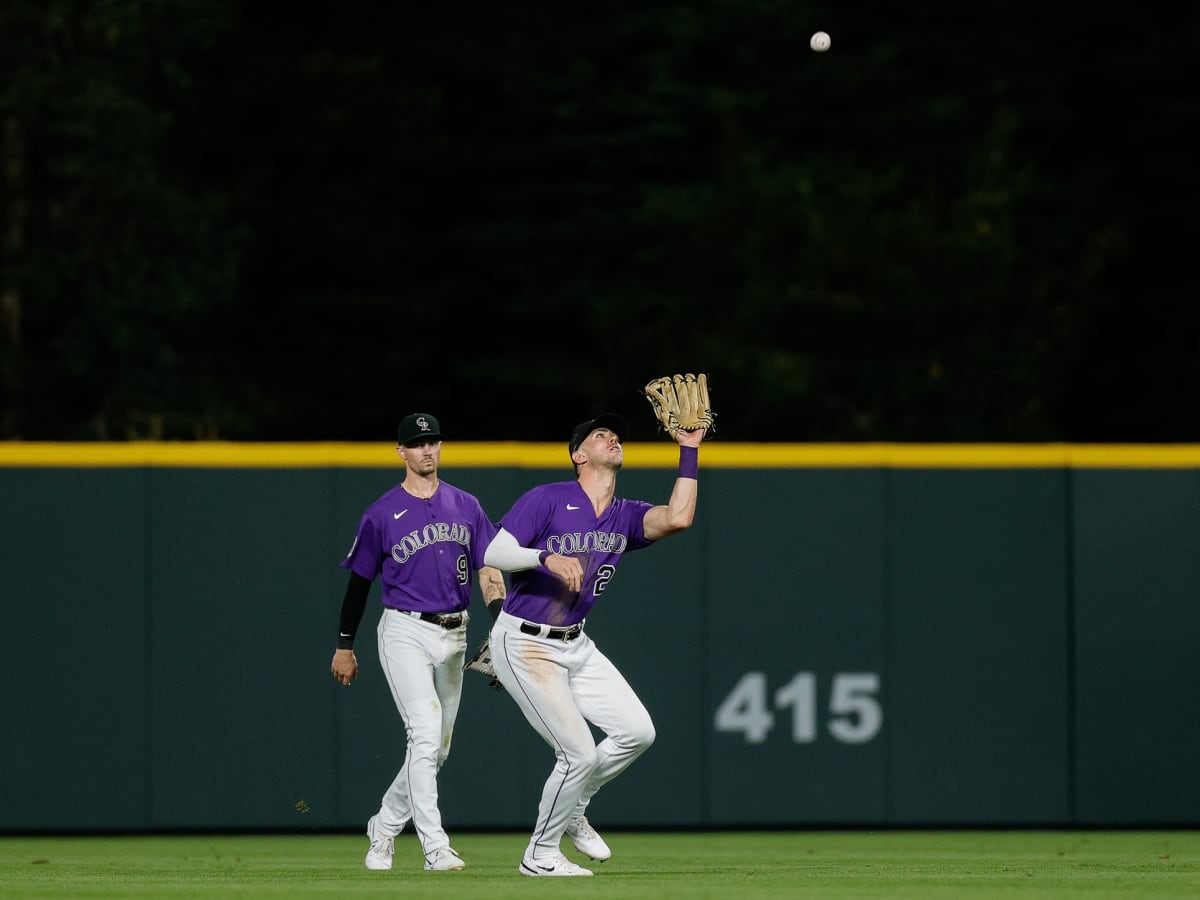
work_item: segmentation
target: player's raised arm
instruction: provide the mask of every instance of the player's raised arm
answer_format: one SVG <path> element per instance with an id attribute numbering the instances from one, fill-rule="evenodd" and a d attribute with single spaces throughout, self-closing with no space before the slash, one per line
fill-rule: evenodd
<path id="1" fill-rule="evenodd" d="M 674 436 L 680 447 L 679 470 L 668 503 L 652 507 L 646 512 L 643 522 L 644 537 L 651 540 L 658 540 L 683 531 L 690 527 L 694 520 L 698 495 L 698 448 L 705 435 L 705 429 L 686 431 L 679 429 Z"/>
<path id="2" fill-rule="evenodd" d="M 706 374 L 685 373 L 655 378 L 642 389 L 663 431 L 680 445 L 679 471 L 668 502 L 648 510 L 643 520 L 643 530 L 646 538 L 656 541 L 691 527 L 696 509 L 698 486 L 698 449 L 701 442 L 713 430 L 716 414 L 712 407 Z"/>

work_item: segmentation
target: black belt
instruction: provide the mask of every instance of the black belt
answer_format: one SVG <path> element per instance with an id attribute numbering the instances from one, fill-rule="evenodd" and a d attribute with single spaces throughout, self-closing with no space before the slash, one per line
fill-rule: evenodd
<path id="1" fill-rule="evenodd" d="M 423 621 L 435 624 L 445 629 L 450 630 L 455 629 L 463 625 L 464 621 L 464 617 L 462 613 L 442 614 L 434 614 L 409 610 L 397 610 L 398 612 L 418 618 Z"/>
<path id="2" fill-rule="evenodd" d="M 569 641 L 577 638 L 582 632 L 583 624 L 579 623 L 567 628 L 550 628 L 530 622 L 522 622 L 520 629 L 523 633 L 552 639 Z"/>

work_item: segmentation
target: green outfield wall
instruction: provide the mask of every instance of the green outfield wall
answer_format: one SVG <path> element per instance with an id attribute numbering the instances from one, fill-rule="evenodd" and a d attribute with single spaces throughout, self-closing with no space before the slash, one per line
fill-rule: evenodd
<path id="1" fill-rule="evenodd" d="M 737 445 L 714 441 L 701 451 L 701 501 L 694 529 L 626 559 L 586 628 L 642 696 L 658 727 L 655 746 L 593 802 L 591 818 L 602 827 L 1200 825 L 1200 446 Z M 375 587 L 357 645 L 362 677 L 349 689 L 335 685 L 328 671 L 345 579 L 340 566 L 363 508 L 403 477 L 393 448 L 384 445 L 0 444 L 0 582 L 3 652 L 0 830 L 8 833 L 215 830 L 362 829 L 403 757 L 403 730 L 378 667 L 374 638 L 379 598 Z M 530 827 L 552 756 L 506 697 L 469 675 L 452 751 L 441 777 L 442 810 L 449 830 Z M 494 519 L 533 484 L 572 477 L 559 445 L 446 444 L 442 478 L 477 495 Z M 671 487 L 676 450 L 664 444 L 628 444 L 620 494 L 663 502 Z M 477 596 L 469 644 L 482 640 L 489 620 Z"/>

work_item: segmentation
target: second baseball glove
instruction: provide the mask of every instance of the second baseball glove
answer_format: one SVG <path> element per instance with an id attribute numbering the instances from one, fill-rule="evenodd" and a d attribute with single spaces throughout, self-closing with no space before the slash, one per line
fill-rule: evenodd
<path id="1" fill-rule="evenodd" d="M 690 431 L 705 429 L 711 434 L 714 429 L 715 412 L 711 408 L 706 374 L 693 375 L 689 373 L 656 378 L 648 383 L 643 391 L 651 405 L 662 430 L 673 438 L 679 430 Z"/>
<path id="2" fill-rule="evenodd" d="M 476 671 L 490 678 L 489 686 L 498 691 L 503 691 L 503 687 L 497 676 L 492 662 L 490 648 L 490 637 L 485 637 L 480 647 L 473 657 L 464 664 L 464 671 Z"/>

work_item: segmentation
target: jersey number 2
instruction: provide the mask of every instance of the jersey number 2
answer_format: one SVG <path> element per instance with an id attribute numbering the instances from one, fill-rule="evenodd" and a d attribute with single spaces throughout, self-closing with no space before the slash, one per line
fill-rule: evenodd
<path id="1" fill-rule="evenodd" d="M 611 565 L 603 565 L 597 571 L 593 584 L 593 595 L 597 597 L 603 593 L 615 573 L 615 566 Z"/>

